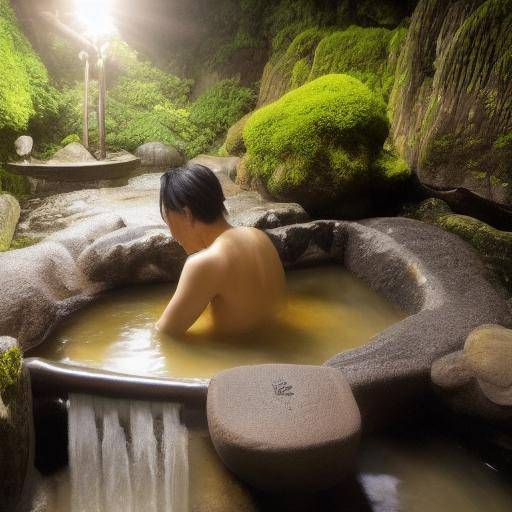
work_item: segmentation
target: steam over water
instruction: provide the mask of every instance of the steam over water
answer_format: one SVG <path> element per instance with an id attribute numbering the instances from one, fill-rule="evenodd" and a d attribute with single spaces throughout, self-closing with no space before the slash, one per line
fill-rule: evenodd
<path id="1" fill-rule="evenodd" d="M 188 492 L 189 480 L 188 457 L 188 432 L 179 419 L 179 405 L 131 401 L 122 401 L 71 394 L 69 412 L 69 462 L 71 486 L 71 512 L 188 512 Z"/>

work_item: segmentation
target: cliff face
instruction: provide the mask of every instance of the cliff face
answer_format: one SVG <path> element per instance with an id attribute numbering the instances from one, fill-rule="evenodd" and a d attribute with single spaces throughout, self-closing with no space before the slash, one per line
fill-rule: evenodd
<path id="1" fill-rule="evenodd" d="M 487 198 L 506 204 L 512 204 L 512 0 L 421 0 L 413 14 L 405 45 L 398 61 L 394 86 L 389 104 L 392 121 L 392 137 L 397 148 L 416 171 L 421 181 L 429 185 L 439 187 L 465 187 Z"/>

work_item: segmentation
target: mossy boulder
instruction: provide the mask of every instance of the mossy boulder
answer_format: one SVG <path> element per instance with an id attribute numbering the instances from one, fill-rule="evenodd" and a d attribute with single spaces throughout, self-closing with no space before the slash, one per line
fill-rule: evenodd
<path id="1" fill-rule="evenodd" d="M 260 182 L 273 197 L 282 200 L 298 202 L 312 215 L 333 215 L 347 217 L 357 217 L 371 213 L 372 194 L 381 190 L 383 186 L 406 179 L 409 175 L 409 168 L 394 160 L 391 155 L 383 156 L 382 149 L 389 130 L 385 103 L 365 85 L 355 78 L 340 73 L 323 76 L 286 94 L 277 101 L 255 112 L 248 121 L 243 131 L 247 152 L 243 165 L 247 180 Z"/>
<path id="2" fill-rule="evenodd" d="M 244 116 L 232 126 L 228 130 L 224 144 L 218 152 L 223 154 L 220 156 L 242 156 L 246 151 L 245 144 L 243 138 L 243 130 L 252 113 L 252 111 Z"/>
<path id="3" fill-rule="evenodd" d="M 496 274 L 500 281 L 512 292 L 512 232 L 499 230 L 475 218 L 469 216 L 454 214 L 446 203 L 439 199 L 430 198 L 421 203 L 410 212 L 409 216 L 434 224 L 461 237 L 474 247 L 480 254 L 485 262 Z"/>

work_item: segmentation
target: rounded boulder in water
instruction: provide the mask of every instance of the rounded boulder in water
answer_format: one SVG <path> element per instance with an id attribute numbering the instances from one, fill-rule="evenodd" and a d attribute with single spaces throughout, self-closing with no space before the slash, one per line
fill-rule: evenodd
<path id="1" fill-rule="evenodd" d="M 305 491 L 314 491 L 334 486 L 352 472 L 360 436 L 361 420 L 359 409 L 346 379 L 340 370 L 322 366 L 283 364 L 264 364 L 231 368 L 216 375 L 210 382 L 207 399 L 207 414 L 210 433 L 215 448 L 225 465 L 240 478 L 254 487 L 270 491 L 300 490 Z"/>

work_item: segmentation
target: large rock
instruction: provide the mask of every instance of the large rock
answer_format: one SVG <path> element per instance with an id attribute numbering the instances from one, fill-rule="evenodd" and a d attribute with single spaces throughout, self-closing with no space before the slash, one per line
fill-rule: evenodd
<path id="1" fill-rule="evenodd" d="M 41 342 L 55 324 L 62 318 L 90 299 L 87 293 L 94 291 L 89 281 L 81 274 L 74 259 L 95 239 L 123 225 L 119 218 L 111 215 L 106 215 L 94 219 L 90 219 L 79 225 L 68 228 L 33 246 L 0 254 L 0 290 L 3 298 L 0 302 L 0 335 L 8 335 L 17 338 L 24 351 Z"/>
<path id="2" fill-rule="evenodd" d="M 512 291 L 512 231 L 504 231 L 496 229 L 482 221 L 472 217 L 453 213 L 448 205 L 443 200 L 431 198 L 419 204 L 409 215 L 420 220 L 434 224 L 461 237 L 474 247 L 482 257 L 485 262 L 496 274 L 507 288 Z"/>
<path id="3" fill-rule="evenodd" d="M 512 82 L 509 78 L 512 19 L 512 6 L 509 1 L 493 0 L 467 2 L 436 0 L 420 0 L 413 14 L 404 48 L 398 61 L 394 86 L 389 105 L 392 122 L 392 138 L 402 155 L 416 171 L 421 181 L 430 186 L 446 188 L 465 187 L 489 199 L 506 204 L 512 203 L 512 141 L 511 130 L 512 104 L 509 100 L 512 94 Z"/>
<path id="4" fill-rule="evenodd" d="M 340 482 L 353 470 L 360 432 L 361 422 L 359 410 L 349 386 L 342 373 L 332 368 L 307 365 L 266 364 L 231 368 L 218 374 L 210 381 L 207 398 L 207 412 L 209 431 L 216 450 L 227 467 L 243 480 L 256 487 L 266 490 L 304 490 L 313 491 L 330 487 Z"/>
<path id="5" fill-rule="evenodd" d="M 157 226 L 129 227 L 117 230 L 100 238 L 84 250 L 78 259 L 78 264 L 81 271 L 90 281 L 103 283 L 109 288 L 129 284 L 159 281 L 168 281 L 172 282 L 178 279 L 186 259 L 186 254 L 182 248 L 170 235 L 167 230 Z"/>
<path id="6" fill-rule="evenodd" d="M 0 194 L 0 252 L 9 249 L 20 215 L 20 207 L 18 201 L 12 196 L 8 194 Z"/>
<path id="7" fill-rule="evenodd" d="M 23 501 L 29 498 L 30 486 L 30 479 L 33 457 L 32 404 L 30 381 L 28 371 L 22 367 L 21 353 L 15 339 L 0 336 L 0 483 L 0 501 L 2 509 L 7 512 L 21 509 Z"/>
<path id="8" fill-rule="evenodd" d="M 93 155 L 81 144 L 76 142 L 72 142 L 56 152 L 48 162 L 49 165 L 53 165 L 61 163 L 68 163 L 79 162 L 96 161 Z"/>
<path id="9" fill-rule="evenodd" d="M 161 171 L 168 168 L 180 166 L 184 163 L 184 159 L 177 150 L 177 149 L 170 145 L 160 142 L 148 142 L 138 147 L 135 152 L 136 156 L 141 159 L 141 165 L 143 168 L 150 169 L 154 171 Z"/>
<path id="10" fill-rule="evenodd" d="M 482 325 L 470 332 L 466 340 L 463 350 L 453 352 L 436 360 L 432 366 L 431 377 L 434 387 L 451 409 L 458 413 L 474 416 L 492 423 L 512 426 L 512 330 L 499 325 Z"/>
<path id="11" fill-rule="evenodd" d="M 385 103 L 357 78 L 342 74 L 332 74 L 323 76 L 287 93 L 278 100 L 254 112 L 245 125 L 243 136 L 248 151 L 241 166 L 245 171 L 239 181 L 257 187 L 261 185 L 276 200 L 298 202 L 311 215 L 357 218 L 373 213 L 377 194 L 388 199 L 410 175 L 406 162 L 382 151 L 389 130 Z"/>

